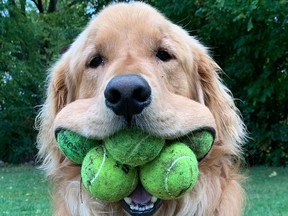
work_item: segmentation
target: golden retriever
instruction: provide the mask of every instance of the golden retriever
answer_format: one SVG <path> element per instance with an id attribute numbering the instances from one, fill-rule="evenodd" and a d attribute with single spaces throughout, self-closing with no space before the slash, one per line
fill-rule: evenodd
<path id="1" fill-rule="evenodd" d="M 242 177 L 238 170 L 242 152 L 242 144 L 245 139 L 245 128 L 229 91 L 223 84 L 219 76 L 220 68 L 209 55 L 206 47 L 180 27 L 172 23 L 151 6 L 139 3 L 121 3 L 109 6 L 98 14 L 53 67 L 49 76 L 46 101 L 38 117 L 39 125 L 39 133 L 38 140 L 39 156 L 43 161 L 42 166 L 53 184 L 54 215 L 62 216 L 71 215 L 75 216 L 102 215 L 159 215 L 168 216 L 213 215 L 226 216 L 241 215 L 245 194 L 240 184 Z M 74 164 L 62 154 L 58 147 L 54 134 L 59 127 L 71 130 L 89 138 L 100 140 L 122 129 L 131 125 L 154 135 L 169 140 L 185 136 L 195 130 L 203 128 L 213 128 L 216 132 L 214 144 L 208 155 L 199 162 L 199 175 L 197 183 L 191 192 L 177 199 L 166 201 L 156 201 L 152 211 L 146 213 L 144 210 L 132 211 L 125 202 L 104 202 L 92 197 L 82 186 L 80 172 L 81 166 Z"/>

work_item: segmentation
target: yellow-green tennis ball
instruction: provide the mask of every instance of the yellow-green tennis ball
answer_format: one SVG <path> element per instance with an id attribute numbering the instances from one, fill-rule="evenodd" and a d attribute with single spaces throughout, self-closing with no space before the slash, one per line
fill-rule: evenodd
<path id="1" fill-rule="evenodd" d="M 198 160 L 204 158 L 211 148 L 214 141 L 214 137 L 213 134 L 208 131 L 204 130 L 203 131 L 199 131 L 193 132 L 191 137 L 189 137 L 189 143 L 186 143 L 184 140 L 184 143 L 188 144 L 193 151 L 196 155 Z"/>
<path id="2" fill-rule="evenodd" d="M 85 156 L 90 149 L 94 147 L 100 143 L 100 141 L 88 139 L 76 133 L 69 130 L 64 130 L 64 129 L 57 132 L 56 138 L 60 149 L 63 153 L 68 158 L 73 162 L 77 164 L 81 164 Z"/>
<path id="3" fill-rule="evenodd" d="M 113 159 L 108 153 L 103 145 L 99 145 L 88 152 L 83 161 L 81 171 L 81 175 L 84 187 L 96 198 L 100 200 L 111 202 L 115 202 L 120 200 L 126 197 L 134 191 L 138 183 L 138 175 L 137 170 L 126 165 L 123 165 Z"/>
<path id="4" fill-rule="evenodd" d="M 105 139 L 105 145 L 107 149 L 114 159 L 122 163 L 122 164 L 126 164 L 134 167 L 142 165 L 154 159 L 161 151 L 164 145 L 165 141 L 164 139 L 157 137 L 151 135 L 138 129 L 132 128 L 128 128 L 118 132 L 111 136 Z"/>
<path id="5" fill-rule="evenodd" d="M 198 176 L 198 163 L 195 155 L 191 149 L 183 143 L 178 142 L 170 145 L 164 148 L 161 153 L 159 157 L 140 168 L 140 179 L 143 186 L 148 192 L 156 197 L 164 200 L 168 200 L 177 198 L 192 190 L 197 180 Z"/>

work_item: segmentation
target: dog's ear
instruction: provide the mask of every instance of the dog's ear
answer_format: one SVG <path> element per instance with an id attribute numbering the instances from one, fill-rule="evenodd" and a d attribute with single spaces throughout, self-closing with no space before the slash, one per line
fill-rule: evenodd
<path id="1" fill-rule="evenodd" d="M 201 86 L 203 93 L 204 104 L 209 108 L 213 115 L 215 119 L 217 128 L 217 132 L 218 138 L 225 142 L 230 144 L 232 152 L 236 155 L 240 155 L 241 153 L 240 146 L 245 138 L 245 130 L 244 125 L 239 115 L 239 112 L 234 103 L 232 95 L 228 88 L 224 85 L 219 75 L 222 71 L 220 67 L 216 63 L 209 55 L 206 49 L 200 45 L 199 47 L 193 49 L 194 51 L 194 55 L 197 59 L 196 63 L 198 69 L 197 69 L 200 79 Z"/>
<path id="2" fill-rule="evenodd" d="M 53 116 L 55 116 L 66 104 L 71 102 L 75 100 L 75 96 L 77 89 L 75 82 L 75 79 L 76 73 L 71 73 L 71 67 L 73 68 L 70 64 L 69 59 L 74 59 L 72 58 L 71 57 L 71 52 L 70 54 L 68 50 L 66 53 L 64 53 L 57 63 L 52 67 L 50 71 L 50 75 L 48 77 L 48 86 L 46 103 L 49 103 L 53 112 Z M 74 68 L 76 71 L 75 67 Z"/>
<path id="3" fill-rule="evenodd" d="M 42 160 L 42 168 L 46 170 L 48 175 L 52 175 L 53 171 L 63 159 L 63 157 L 59 150 L 56 146 L 53 128 L 54 119 L 57 113 L 65 106 L 67 102 L 68 88 L 66 79 L 68 67 L 68 63 L 63 56 L 62 56 L 58 62 L 53 66 L 48 77 L 48 86 L 46 100 L 39 113 L 36 119 L 36 127 L 39 131 L 37 139 L 37 146 L 39 150 L 38 155 L 38 160 Z"/>
<path id="4" fill-rule="evenodd" d="M 47 94 L 47 100 L 51 107 L 50 108 L 53 113 L 50 113 L 54 116 L 66 105 L 67 101 L 68 89 L 67 82 L 67 78 L 68 62 L 61 58 L 56 65 L 52 68 L 48 83 L 49 84 Z"/>

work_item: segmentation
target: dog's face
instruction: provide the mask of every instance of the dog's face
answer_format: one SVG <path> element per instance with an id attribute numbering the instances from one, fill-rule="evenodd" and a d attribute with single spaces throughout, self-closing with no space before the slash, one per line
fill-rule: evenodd
<path id="1" fill-rule="evenodd" d="M 199 73 L 199 59 L 206 55 L 206 51 L 204 47 L 178 27 L 174 25 L 153 9 L 143 4 L 128 5 L 124 4 L 106 9 L 96 17 L 63 57 L 60 67 L 65 67 L 65 73 L 61 74 L 59 79 L 64 83 L 58 85 L 68 86 L 62 93 L 66 101 L 62 101 L 58 108 L 60 112 L 57 116 L 55 127 L 69 128 L 85 136 L 98 139 L 102 139 L 131 124 L 155 135 L 170 139 L 185 135 L 193 130 L 203 127 L 215 128 L 215 124 L 211 113 L 205 105 Z M 64 104 L 68 105 L 62 110 Z"/>
<path id="2" fill-rule="evenodd" d="M 223 104 L 231 109 L 232 105 L 222 99 L 215 103 L 217 95 L 224 94 L 220 89 L 216 71 L 218 67 L 207 53 L 205 47 L 179 27 L 173 24 L 151 7 L 142 3 L 133 4 L 119 4 L 115 6 L 111 6 L 101 12 L 86 28 L 54 67 L 51 77 L 50 94 L 47 100 L 53 108 L 52 117 L 52 128 L 55 132 L 60 128 L 68 129 L 89 138 L 101 140 L 126 127 L 135 127 L 166 140 L 177 139 L 188 135 L 193 131 L 203 128 L 208 128 L 216 133 L 216 138 L 222 135 L 218 128 L 229 124 L 216 113 L 223 110 L 219 104 Z M 149 210 L 149 214 L 156 211 L 161 203 L 154 198 L 140 204 L 146 208 L 131 209 L 131 199 L 125 199 L 130 205 L 123 201 L 123 206 L 130 214 L 145 215 L 148 204 L 154 204 Z M 213 111 L 209 106 L 215 107 Z M 143 193 L 147 193 L 142 187 Z"/>

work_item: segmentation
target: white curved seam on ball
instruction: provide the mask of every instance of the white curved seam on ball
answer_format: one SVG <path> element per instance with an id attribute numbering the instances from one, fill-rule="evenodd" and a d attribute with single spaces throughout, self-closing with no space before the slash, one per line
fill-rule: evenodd
<path id="1" fill-rule="evenodd" d="M 165 189 L 167 193 L 171 196 L 173 195 L 169 192 L 168 183 L 168 177 L 170 173 L 171 170 L 176 163 L 180 160 L 188 158 L 193 160 L 193 158 L 189 156 L 183 156 L 178 158 L 174 161 L 173 162 L 167 170 L 165 178 Z"/>
<path id="2" fill-rule="evenodd" d="M 148 135 L 144 137 L 137 143 L 136 144 L 131 152 L 132 154 L 135 150 L 136 149 L 137 150 L 139 148 L 136 148 L 140 145 L 146 140 L 150 137 L 149 133 Z"/>
<path id="3" fill-rule="evenodd" d="M 91 179 L 90 184 L 92 184 L 96 179 L 100 173 L 100 171 L 101 171 L 106 159 L 106 149 L 102 146 L 100 147 L 102 147 L 104 152 L 102 161 L 99 168 L 97 172 L 94 176 L 92 180 Z"/>
<path id="4" fill-rule="evenodd" d="M 133 180 L 132 184 L 133 186 L 138 178 L 137 177 L 137 173 L 136 171 L 133 179 Z"/>

